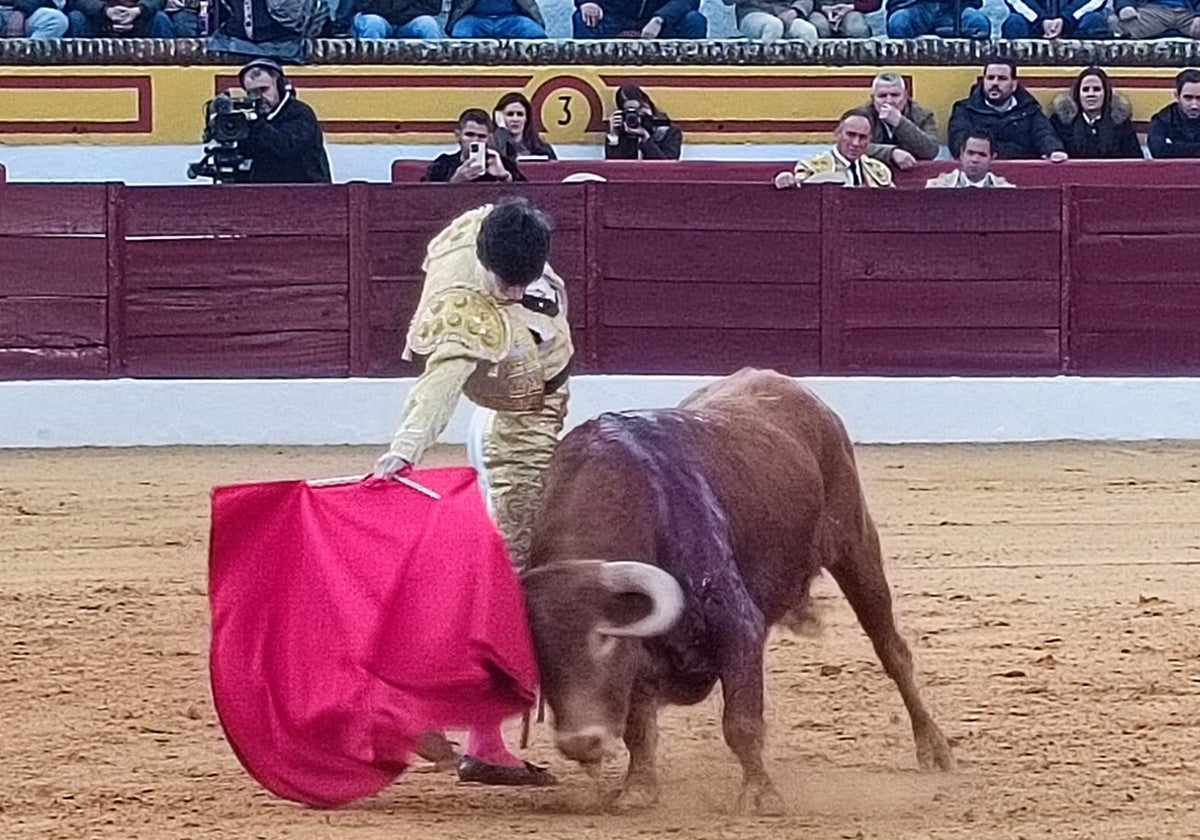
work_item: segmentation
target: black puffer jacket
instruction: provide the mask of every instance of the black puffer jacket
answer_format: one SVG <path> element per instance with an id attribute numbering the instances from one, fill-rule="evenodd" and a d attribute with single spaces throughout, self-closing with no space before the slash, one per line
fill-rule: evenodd
<path id="1" fill-rule="evenodd" d="M 1117 93 L 1110 97 L 1102 115 L 1093 123 L 1088 123 L 1072 96 L 1068 92 L 1055 96 L 1051 108 L 1050 122 L 1069 156 L 1074 159 L 1143 158 L 1141 146 L 1131 120 L 1132 110 L 1129 101 Z"/>
<path id="2" fill-rule="evenodd" d="M 1154 115 L 1151 121 L 1147 145 L 1153 158 L 1200 158 L 1200 119 L 1189 119 L 1180 109 L 1177 104 L 1171 104 Z"/>
<path id="3" fill-rule="evenodd" d="M 993 138 L 993 147 L 999 159 L 1037 159 L 1063 149 L 1063 145 L 1035 98 L 1023 88 L 1018 87 L 1015 93 L 1016 103 L 1010 110 L 1001 112 L 987 104 L 981 85 L 977 84 L 968 98 L 956 102 L 953 108 L 948 129 L 949 149 L 956 158 L 961 151 L 966 134 L 973 129 L 988 130 Z"/>
<path id="4" fill-rule="evenodd" d="M 250 136 L 240 147 L 253 159 L 249 180 L 253 183 L 330 183 L 332 179 L 328 160 L 323 142 L 323 133 L 314 112 L 308 105 L 297 100 L 289 89 L 283 102 L 270 118 L 260 118 L 252 123 Z"/>

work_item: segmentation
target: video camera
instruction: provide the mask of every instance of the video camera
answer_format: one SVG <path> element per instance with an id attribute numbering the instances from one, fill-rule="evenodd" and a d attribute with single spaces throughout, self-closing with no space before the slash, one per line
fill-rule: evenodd
<path id="1" fill-rule="evenodd" d="M 202 141 L 208 144 L 204 150 L 205 154 L 200 162 L 189 164 L 187 173 L 189 178 L 206 177 L 218 182 L 248 182 L 253 160 L 241 150 L 241 145 L 250 135 L 250 124 L 261 112 L 262 97 L 254 95 L 238 98 L 226 93 L 221 93 L 205 104 L 205 127 Z"/>

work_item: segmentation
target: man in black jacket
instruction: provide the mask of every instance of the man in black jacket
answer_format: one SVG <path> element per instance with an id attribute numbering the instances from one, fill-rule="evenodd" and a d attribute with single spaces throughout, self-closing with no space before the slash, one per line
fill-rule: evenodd
<path id="1" fill-rule="evenodd" d="M 1200 158 L 1200 70 L 1188 69 L 1178 74 L 1175 81 L 1175 101 L 1153 116 L 1147 142 L 1152 158 Z"/>
<path id="2" fill-rule="evenodd" d="M 951 154 L 956 157 L 960 154 L 966 134 L 972 130 L 986 130 L 993 139 L 996 156 L 1001 159 L 1031 159 L 1046 158 L 1053 162 L 1062 162 L 1068 157 L 1060 140 L 1038 102 L 1030 93 L 1018 85 L 1016 63 L 1009 59 L 994 59 L 985 66 L 982 79 L 968 98 L 955 102 L 949 123 L 948 136 Z"/>
<path id="3" fill-rule="evenodd" d="M 515 162 L 488 146 L 495 125 L 484 110 L 472 108 L 461 113 L 455 129 L 455 138 L 459 147 L 457 151 L 440 155 L 430 165 L 421 180 L 427 182 L 454 183 L 527 181 Z"/>
<path id="4" fill-rule="evenodd" d="M 258 112 L 251 122 L 249 136 L 239 147 L 252 161 L 249 178 L 250 183 L 328 183 L 332 180 L 321 128 L 313 110 L 298 100 L 280 65 L 272 59 L 260 58 L 247 63 L 239 72 L 240 85 L 247 94 L 261 96 L 261 104 Z"/>

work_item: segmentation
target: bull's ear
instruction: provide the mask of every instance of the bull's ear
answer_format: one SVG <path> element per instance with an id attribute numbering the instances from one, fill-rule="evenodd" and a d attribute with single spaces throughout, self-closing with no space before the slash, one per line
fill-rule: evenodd
<path id="1" fill-rule="evenodd" d="M 682 614 L 684 602 L 682 590 L 675 578 L 663 570 L 649 564 L 632 561 L 614 561 L 602 564 L 599 570 L 601 582 L 612 595 L 602 607 L 609 621 L 597 629 L 601 634 L 614 636 L 647 637 L 659 635 L 670 629 Z"/>

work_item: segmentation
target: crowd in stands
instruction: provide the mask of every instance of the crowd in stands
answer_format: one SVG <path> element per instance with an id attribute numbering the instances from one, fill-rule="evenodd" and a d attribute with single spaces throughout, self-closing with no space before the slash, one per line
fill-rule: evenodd
<path id="1" fill-rule="evenodd" d="M 720 0 L 732 9 L 738 32 L 745 38 L 765 43 L 788 38 L 814 44 L 822 38 L 866 38 L 876 34 L 899 40 L 925 36 L 1022 39 L 1200 38 L 1199 0 L 1004 0 L 1007 17 L 999 20 L 984 13 L 982 0 Z M 441 0 L 315 0 L 322 9 L 319 34 L 374 39 L 438 39 L 445 38 L 542 39 L 549 36 L 538 0 L 449 0 L 446 8 Z M 264 0 L 236 3 L 232 0 L 0 0 L 0 36 L 48 39 L 67 37 L 195 37 L 209 34 L 219 7 L 223 18 L 247 16 L 246 9 Z M 709 20 L 700 10 L 700 0 L 575 0 L 570 34 L 577 39 L 618 38 L 707 38 L 713 34 Z M 866 16 L 880 13 L 884 22 L 882 32 L 873 32 Z"/>

